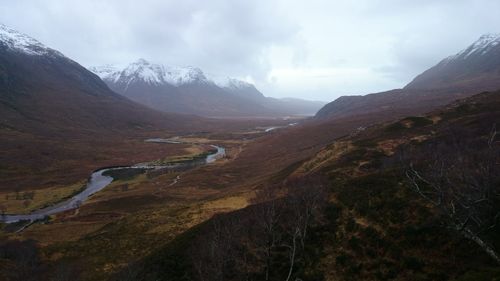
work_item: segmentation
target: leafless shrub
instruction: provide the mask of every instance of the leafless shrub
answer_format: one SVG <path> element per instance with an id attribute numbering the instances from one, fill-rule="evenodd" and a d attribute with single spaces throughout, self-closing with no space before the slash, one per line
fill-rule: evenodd
<path id="1" fill-rule="evenodd" d="M 273 254 L 280 240 L 279 224 L 283 214 L 284 204 L 283 200 L 278 200 L 279 195 L 277 189 L 273 188 L 269 188 L 258 191 L 256 195 L 255 201 L 258 205 L 252 209 L 252 217 L 255 222 L 254 227 L 255 225 L 257 235 L 254 240 L 256 248 L 259 252 L 264 265 L 264 271 L 265 281 L 269 280 L 271 268 L 271 262 Z"/>
<path id="2" fill-rule="evenodd" d="M 305 242 L 307 238 L 308 230 L 313 222 L 313 218 L 319 217 L 320 210 L 324 207 L 327 197 L 327 192 L 325 184 L 318 177 L 305 177 L 307 178 L 295 179 L 288 183 L 288 195 L 286 199 L 286 213 L 288 214 L 283 223 L 287 239 L 283 239 L 282 244 L 288 249 L 289 263 L 289 268 L 286 280 L 290 280 L 297 258 L 297 253 L 304 250 Z"/>
<path id="3" fill-rule="evenodd" d="M 464 237 L 473 241 L 484 251 L 497 262 L 500 263 L 500 259 L 497 251 L 487 240 L 485 234 L 496 226 L 500 218 L 500 148 L 496 139 L 497 133 L 495 125 L 486 137 L 471 136 L 454 132 L 450 141 L 442 141 L 427 145 L 422 149 L 410 153 L 410 158 L 407 162 L 406 175 L 412 187 L 417 194 L 435 207 L 445 218 L 449 227 Z"/>

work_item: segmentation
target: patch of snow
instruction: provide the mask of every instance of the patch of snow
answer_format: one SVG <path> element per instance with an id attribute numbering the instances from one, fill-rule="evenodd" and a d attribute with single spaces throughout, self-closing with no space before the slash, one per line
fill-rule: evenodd
<path id="1" fill-rule="evenodd" d="M 212 83 L 222 88 L 239 89 L 253 87 L 253 84 L 234 78 L 222 76 L 210 75 L 206 76 L 200 68 L 190 66 L 184 67 L 174 67 L 151 63 L 144 59 L 140 59 L 123 68 L 112 65 L 107 65 L 95 67 L 91 67 L 88 69 L 98 75 L 101 79 L 115 83 L 121 83 L 128 86 L 129 84 L 138 80 L 154 85 L 169 84 L 173 86 L 177 86 L 195 83 Z"/>
<path id="2" fill-rule="evenodd" d="M 484 34 L 475 42 L 470 46 L 457 54 L 448 58 L 447 60 L 452 60 L 458 58 L 466 59 L 470 56 L 477 53 L 483 55 L 489 52 L 493 47 L 497 46 L 500 42 L 500 34 Z"/>
<path id="3" fill-rule="evenodd" d="M 252 87 L 253 85 L 247 82 L 233 78 L 228 78 L 228 88 L 237 89 Z"/>
<path id="4" fill-rule="evenodd" d="M 200 82 L 205 83 L 209 82 L 209 81 L 204 74 L 200 68 L 190 66 L 186 67 L 168 67 L 162 66 L 167 70 L 165 75 L 164 80 L 171 84 L 178 86 L 178 85 L 189 84 L 195 82 Z"/>
<path id="5" fill-rule="evenodd" d="M 208 78 L 214 83 L 218 86 L 222 88 L 235 89 L 241 89 L 246 88 L 253 87 L 253 84 L 247 82 L 242 80 L 230 77 L 224 76 L 212 75 L 208 75 Z"/>
<path id="6" fill-rule="evenodd" d="M 210 82 L 199 68 L 189 66 L 187 67 L 172 67 L 151 63 L 144 59 L 140 59 L 121 69 L 117 68 L 116 66 L 108 65 L 97 67 L 90 67 L 89 70 L 90 70 L 98 75 L 104 80 L 116 83 L 122 83 L 128 85 L 135 81 L 140 80 L 150 84 L 158 85 L 163 84 L 169 84 L 175 86 L 194 83 L 210 83 Z"/>
<path id="7" fill-rule="evenodd" d="M 116 66 L 108 64 L 109 65 L 105 65 L 96 67 L 90 67 L 89 70 L 99 76 L 101 79 L 106 80 L 111 80 L 115 81 L 119 75 L 120 71 Z"/>
<path id="8" fill-rule="evenodd" d="M 21 33 L 2 24 L 0 24 L 0 44 L 4 44 L 11 50 L 21 52 L 29 55 L 44 56 L 42 55 L 55 54 L 60 56 L 64 56 L 62 54 L 54 50 L 47 47 L 35 39 L 25 34 Z"/>

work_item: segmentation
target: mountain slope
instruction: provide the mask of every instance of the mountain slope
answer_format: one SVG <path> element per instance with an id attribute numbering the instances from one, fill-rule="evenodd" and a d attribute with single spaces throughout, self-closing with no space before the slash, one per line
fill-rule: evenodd
<path id="1" fill-rule="evenodd" d="M 438 64 L 418 76 L 404 88 L 390 91 L 362 96 L 344 96 L 324 106 L 315 116 L 320 119 L 327 119 L 354 116 L 368 115 L 376 121 L 385 120 L 389 118 L 400 117 L 410 114 L 421 114 L 432 109 L 446 104 L 454 100 L 472 95 L 478 92 L 495 90 L 500 88 L 500 37 L 493 35 L 484 35 L 480 39 L 464 50 L 443 60 Z"/>
<path id="2" fill-rule="evenodd" d="M 459 91 L 450 91 L 449 89 L 435 90 L 411 90 L 398 89 L 394 90 L 362 96 L 343 96 L 328 104 L 318 111 L 316 115 L 317 119 L 323 120 L 354 117 L 358 118 L 365 117 L 371 124 L 392 119 L 410 114 L 415 115 L 424 113 L 432 109 L 446 104 L 454 100 L 468 96 L 470 93 Z"/>
<path id="3" fill-rule="evenodd" d="M 436 65 L 418 76 L 404 88 L 406 89 L 436 89 L 445 88 L 468 89 L 473 89 L 480 91 L 494 90 L 500 87 L 500 34 L 487 34 L 482 36 L 470 46 L 457 54 L 446 58 Z"/>
<path id="4" fill-rule="evenodd" d="M 231 93 L 242 98 L 261 104 L 266 108 L 280 114 L 297 115 L 311 115 L 317 112 L 326 103 L 319 101 L 313 101 L 294 98 L 273 98 L 264 96 L 253 84 L 229 77 L 221 78 L 210 77 L 218 86 Z"/>
<path id="5" fill-rule="evenodd" d="M 234 78 L 213 76 L 207 77 L 199 68 L 191 67 L 172 67 L 151 63 L 142 58 L 122 69 L 113 66 L 91 67 L 90 70 L 100 76 L 108 85 L 113 90 L 137 102 L 161 111 L 194 114 L 213 117 L 282 116 L 297 114 L 313 113 L 324 104 L 321 103 L 302 100 L 294 103 L 285 100 L 267 98 L 251 84 Z"/>

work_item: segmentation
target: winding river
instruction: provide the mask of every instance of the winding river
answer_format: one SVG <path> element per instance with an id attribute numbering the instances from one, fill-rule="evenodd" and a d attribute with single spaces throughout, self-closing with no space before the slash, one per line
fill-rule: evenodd
<path id="1" fill-rule="evenodd" d="M 21 221 L 34 221 L 43 219 L 48 216 L 69 210 L 76 209 L 93 194 L 101 190 L 110 184 L 114 179 L 110 176 L 103 175 L 106 171 L 125 169 L 160 169 L 177 168 L 179 165 L 159 165 L 137 164 L 137 165 L 109 168 L 103 168 L 92 173 L 88 182 L 84 190 L 68 199 L 51 206 L 37 210 L 29 214 L 10 214 L 0 215 L 0 221 L 7 223 L 13 223 Z M 225 155 L 225 149 L 222 147 L 211 145 L 217 151 L 205 157 L 205 164 L 213 163 Z M 151 139 L 151 142 L 166 143 L 183 143 L 179 141 L 170 141 L 162 139 Z"/>

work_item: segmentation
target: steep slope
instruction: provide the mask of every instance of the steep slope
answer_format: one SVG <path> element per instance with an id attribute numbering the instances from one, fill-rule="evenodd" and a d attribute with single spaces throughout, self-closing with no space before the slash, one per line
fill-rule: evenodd
<path id="1" fill-rule="evenodd" d="M 500 38 L 495 35 L 484 35 L 480 39 L 464 50 L 443 60 L 438 64 L 418 76 L 404 88 L 390 91 L 362 96 L 343 96 L 325 106 L 316 114 L 316 118 L 323 119 L 367 115 L 371 118 L 380 118 L 373 121 L 387 120 L 387 118 L 401 117 L 410 114 L 420 114 L 448 103 L 454 100 L 472 95 L 478 92 L 495 90 L 500 88 Z"/>
<path id="2" fill-rule="evenodd" d="M 314 113 L 323 104 L 315 102 L 304 101 L 292 103 L 285 100 L 267 98 L 251 84 L 234 78 L 213 76 L 207 77 L 199 68 L 191 67 L 172 67 L 151 63 L 142 58 L 122 69 L 108 65 L 100 67 L 91 67 L 90 70 L 100 76 L 108 85 L 113 90 L 137 102 L 161 111 L 194 114 L 215 117 L 226 117 L 281 116 L 308 113 Z"/>
<path id="3" fill-rule="evenodd" d="M 453 228 L 446 210 L 446 202 L 442 206 L 432 204 L 418 193 L 409 180 L 407 175 L 409 165 L 433 166 L 436 162 L 447 167 L 443 170 L 433 169 L 435 173 L 446 173 L 445 179 L 453 183 L 453 173 L 461 169 L 458 176 L 460 183 L 468 182 L 464 178 L 473 175 L 473 180 L 480 183 L 481 188 L 498 185 L 498 164 L 494 164 L 500 152 L 500 143 L 495 135 L 497 121 L 500 117 L 500 91 L 479 94 L 453 103 L 423 116 L 408 116 L 397 121 L 370 127 L 352 136 L 340 139 L 316 155 L 297 170 L 295 175 L 327 174 L 337 205 L 344 209 L 337 221 L 339 225 L 337 234 L 347 238 L 334 245 L 322 242 L 317 247 L 328 248 L 319 264 L 327 268 L 323 273 L 334 280 L 364 280 L 383 279 L 406 280 L 418 276 L 424 281 L 438 278 L 456 280 L 490 280 L 499 275 L 497 263 L 477 244 L 461 232 L 465 228 L 475 228 L 474 223 L 464 225 L 460 228 Z M 500 249 L 498 226 L 494 224 L 489 230 L 473 230 L 496 249 Z M 463 196 L 481 196 L 478 190 L 470 191 L 459 184 L 452 187 Z M 463 208 L 471 208 L 457 196 L 453 198 L 451 204 L 464 204 L 453 211 L 465 216 Z M 496 208 L 486 210 L 494 216 L 498 211 L 498 196 L 483 199 Z M 477 172 L 478 167 L 488 167 L 490 175 L 486 176 Z M 465 158 L 473 161 L 462 166 Z M 420 169 L 422 177 L 430 176 Z M 458 221 L 459 215 L 452 214 L 453 219 Z M 426 190 L 428 196 L 433 196 L 431 191 Z"/>

